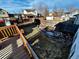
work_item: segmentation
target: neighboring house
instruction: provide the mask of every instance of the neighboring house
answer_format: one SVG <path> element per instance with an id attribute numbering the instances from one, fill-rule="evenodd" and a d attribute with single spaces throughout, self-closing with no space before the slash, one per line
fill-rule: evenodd
<path id="1" fill-rule="evenodd" d="M 53 13 L 51 11 L 48 16 L 47 15 L 46 20 L 53 20 L 54 16 L 53 18 Z"/>
<path id="2" fill-rule="evenodd" d="M 25 9 L 24 11 L 23 9 L 23 14 L 27 15 L 28 16 L 37 16 L 37 11 L 34 9 Z"/>
<path id="3" fill-rule="evenodd" d="M 78 9 L 74 11 L 70 14 L 74 15 L 79 14 L 79 10 Z"/>
<path id="4" fill-rule="evenodd" d="M 60 17 L 65 21 L 69 20 L 71 15 L 70 12 L 66 12 Z"/>
<path id="5" fill-rule="evenodd" d="M 33 22 L 35 17 L 38 15 L 36 10 L 34 9 L 24 9 L 22 13 L 22 18 L 25 20 L 23 21 L 30 22 L 28 21 Z"/>
<path id="6" fill-rule="evenodd" d="M 73 18 L 75 14 L 76 15 L 79 14 L 79 10 L 76 10 L 72 12 L 65 12 L 63 16 L 69 18 Z"/>
<path id="7" fill-rule="evenodd" d="M 53 16 L 48 16 L 47 15 L 46 20 L 53 20 Z"/>
<path id="8" fill-rule="evenodd" d="M 6 10 L 0 9 L 0 26 L 3 26 L 8 25 L 6 26 L 10 25 L 9 19 L 10 21 L 8 13 Z"/>
<path id="9" fill-rule="evenodd" d="M 0 18 L 5 18 L 9 17 L 8 14 L 8 12 L 6 10 L 0 9 Z"/>
<path id="10" fill-rule="evenodd" d="M 73 16 L 79 14 L 78 11 L 75 11 L 71 13 L 70 12 L 66 12 L 60 17 L 65 21 L 70 20 L 70 18 L 76 18 Z"/>

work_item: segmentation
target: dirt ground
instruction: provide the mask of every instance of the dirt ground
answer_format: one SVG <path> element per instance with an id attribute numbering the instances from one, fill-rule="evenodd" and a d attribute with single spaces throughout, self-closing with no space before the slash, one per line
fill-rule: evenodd
<path id="1" fill-rule="evenodd" d="M 68 47 L 64 44 L 63 43 L 63 42 L 60 43 L 53 40 L 49 39 L 41 33 L 42 34 L 38 34 L 40 35 L 36 38 L 34 39 L 38 40 L 38 44 L 37 42 L 34 46 L 32 46 L 34 50 L 39 57 L 41 59 L 67 59 L 68 57 L 69 51 L 69 47 Z"/>

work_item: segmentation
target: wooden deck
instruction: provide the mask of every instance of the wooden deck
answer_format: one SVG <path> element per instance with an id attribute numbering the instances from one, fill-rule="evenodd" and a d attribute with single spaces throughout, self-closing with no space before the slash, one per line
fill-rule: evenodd
<path id="1" fill-rule="evenodd" d="M 0 59 L 40 59 L 38 57 L 31 47 L 27 40 L 23 35 L 19 28 L 15 25 L 12 25 L 8 26 L 0 27 Z M 19 36 L 19 37 L 18 38 L 18 36 Z"/>
<path id="2" fill-rule="evenodd" d="M 1 45 L 0 43 L 0 59 L 31 59 L 29 56 L 29 55 L 25 49 L 24 48 L 22 40 L 17 36 L 13 37 L 7 39 L 9 40 L 4 41 Z"/>

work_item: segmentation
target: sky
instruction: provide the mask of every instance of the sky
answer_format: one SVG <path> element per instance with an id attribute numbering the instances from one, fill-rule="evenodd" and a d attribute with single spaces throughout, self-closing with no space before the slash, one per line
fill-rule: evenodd
<path id="1" fill-rule="evenodd" d="M 40 1 L 42 5 L 43 3 L 47 5 L 49 10 L 49 11 L 53 10 L 56 5 L 57 8 L 61 8 L 65 9 L 69 7 L 69 6 L 73 6 L 77 8 L 79 8 L 79 0 L 0 0 L 0 8 L 7 10 L 9 13 L 16 13 L 20 12 L 24 9 L 32 8 L 34 4 L 35 5 L 37 5 Z"/>

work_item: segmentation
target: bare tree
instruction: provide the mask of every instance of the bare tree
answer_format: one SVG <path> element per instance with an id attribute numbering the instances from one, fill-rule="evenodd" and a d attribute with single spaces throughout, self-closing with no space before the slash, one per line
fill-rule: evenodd
<path id="1" fill-rule="evenodd" d="M 42 2 L 37 3 L 33 4 L 33 8 L 36 9 L 38 13 L 45 17 L 48 15 L 49 11 L 48 10 L 48 6 L 44 3 Z"/>
<path id="2" fill-rule="evenodd" d="M 71 5 L 69 5 L 68 8 L 67 8 L 70 13 L 71 13 L 77 10 L 77 8 L 75 6 Z"/>
<path id="3" fill-rule="evenodd" d="M 60 8 L 59 8 L 58 12 L 59 16 L 63 15 L 64 13 L 64 9 Z"/>
<path id="4" fill-rule="evenodd" d="M 58 8 L 56 5 L 53 7 L 53 12 L 57 12 Z"/>
<path id="5" fill-rule="evenodd" d="M 64 9 L 60 8 L 55 5 L 53 8 L 53 15 L 56 16 L 60 16 L 64 14 Z"/>

